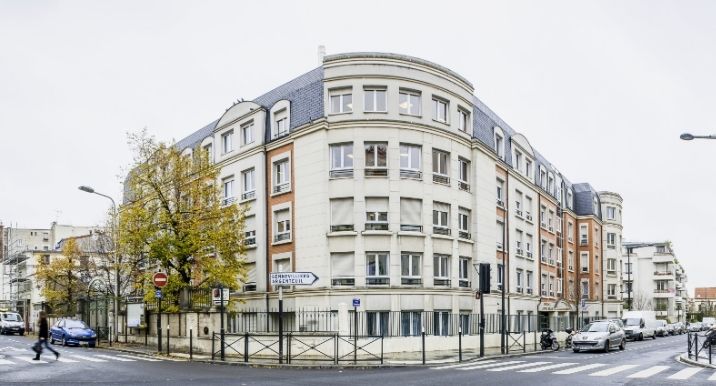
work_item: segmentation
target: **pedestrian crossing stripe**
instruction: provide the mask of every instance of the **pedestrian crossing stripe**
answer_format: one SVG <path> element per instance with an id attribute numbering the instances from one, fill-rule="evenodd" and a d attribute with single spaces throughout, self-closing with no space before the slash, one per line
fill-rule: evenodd
<path id="1" fill-rule="evenodd" d="M 125 362 L 131 362 L 135 361 L 135 359 L 131 359 L 119 357 L 110 356 L 108 355 L 96 354 L 95 356 L 97 357 L 120 361 Z"/>
<path id="2" fill-rule="evenodd" d="M 11 365 L 15 363 L 4 359 L 0 359 L 0 365 L 10 364 Z"/>
<path id="3" fill-rule="evenodd" d="M 78 355 L 73 355 L 73 357 L 85 360 L 92 362 L 107 362 L 107 360 L 103 359 L 86 356 Z"/>
<path id="4" fill-rule="evenodd" d="M 121 355 L 117 355 L 117 357 L 127 358 L 131 359 L 135 359 L 144 361 L 155 362 L 161 361 L 161 359 L 155 359 L 144 357 L 139 356 Z"/>
<path id="5" fill-rule="evenodd" d="M 620 365 L 622 366 L 618 366 L 603 370 L 592 373 L 588 375 L 591 376 L 595 376 L 597 377 L 602 376 L 606 376 L 615 374 L 619 372 L 625 371 L 639 366 L 635 365 Z"/>
<path id="6" fill-rule="evenodd" d="M 489 371 L 504 371 L 518 369 L 539 365 L 549 364 L 552 362 L 531 362 L 533 363 L 519 364 L 505 367 L 493 368 L 486 370 Z"/>
<path id="7" fill-rule="evenodd" d="M 67 358 L 63 356 L 59 356 L 61 357 L 57 358 L 57 361 L 67 363 L 78 363 L 79 361 L 72 359 Z"/>
<path id="8" fill-rule="evenodd" d="M 562 370 L 554 372 L 553 374 L 564 375 L 569 374 L 573 374 L 579 372 L 596 368 L 606 366 L 606 364 L 594 363 L 595 364 L 591 364 L 577 367 L 569 369 Z"/>
<path id="9" fill-rule="evenodd" d="M 670 367 L 667 366 L 653 366 L 649 368 L 630 375 L 629 374 L 628 378 L 647 378 L 666 370 Z"/>
<path id="10" fill-rule="evenodd" d="M 479 365 L 473 366 L 456 368 L 459 370 L 468 370 L 479 369 L 488 368 L 507 365 L 512 364 L 522 363 L 525 361 L 508 361 L 504 362 Z"/>
<path id="11" fill-rule="evenodd" d="M 13 357 L 27 362 L 34 364 L 49 363 L 43 360 L 34 360 L 33 357 L 17 356 L 18 357 Z"/>
<path id="12" fill-rule="evenodd" d="M 473 366 L 479 364 L 485 364 L 489 363 L 498 362 L 495 360 L 487 360 L 483 361 L 467 363 L 464 363 L 458 364 L 433 367 L 430 369 L 435 370 L 452 369 L 462 367 Z"/>
<path id="13" fill-rule="evenodd" d="M 673 379 L 684 380 L 689 378 L 702 370 L 702 368 L 686 368 L 668 377 L 668 379 Z"/>
<path id="14" fill-rule="evenodd" d="M 526 373 L 537 372 L 555 369 L 569 366 L 578 365 L 578 363 L 557 363 L 559 364 L 555 364 L 546 366 L 541 366 L 539 367 L 526 369 L 518 371 L 518 372 L 522 373 Z"/>
<path id="15" fill-rule="evenodd" d="M 716 381 L 716 372 L 715 372 L 707 379 L 710 381 Z"/>

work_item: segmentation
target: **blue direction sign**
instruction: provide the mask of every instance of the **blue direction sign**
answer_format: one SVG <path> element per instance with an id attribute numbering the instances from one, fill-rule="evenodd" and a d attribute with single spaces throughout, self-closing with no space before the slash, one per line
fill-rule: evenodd
<path id="1" fill-rule="evenodd" d="M 583 298 L 581 301 L 581 307 L 584 308 L 586 307 L 586 299 Z"/>
<path id="2" fill-rule="evenodd" d="M 159 299 L 163 298 L 162 297 L 162 291 L 160 290 L 156 290 L 155 293 L 155 297 Z"/>
<path id="3" fill-rule="evenodd" d="M 352 301 L 353 307 L 357 307 L 356 308 L 360 306 L 360 299 L 358 298 L 353 298 Z"/>

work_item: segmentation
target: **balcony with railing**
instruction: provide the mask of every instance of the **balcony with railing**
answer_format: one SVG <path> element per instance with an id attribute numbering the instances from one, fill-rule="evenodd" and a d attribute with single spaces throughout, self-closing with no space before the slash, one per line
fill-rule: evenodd
<path id="1" fill-rule="evenodd" d="M 450 177 L 441 174 L 433 173 L 433 182 L 436 183 L 446 185 L 450 185 Z"/>
<path id="2" fill-rule="evenodd" d="M 674 296 L 674 290 L 672 289 L 655 289 L 653 292 L 653 297 L 656 298 L 673 298 Z"/>
<path id="3" fill-rule="evenodd" d="M 673 270 L 656 270 L 658 271 L 654 271 L 653 278 L 653 280 L 675 280 L 675 275 Z"/>
<path id="4" fill-rule="evenodd" d="M 438 226 L 433 225 L 433 234 L 449 236 L 451 233 L 451 229 L 446 227 Z"/>
<path id="5" fill-rule="evenodd" d="M 674 264 L 675 259 L 672 253 L 662 253 L 658 252 L 653 254 L 652 261 L 654 263 L 661 263 Z"/>

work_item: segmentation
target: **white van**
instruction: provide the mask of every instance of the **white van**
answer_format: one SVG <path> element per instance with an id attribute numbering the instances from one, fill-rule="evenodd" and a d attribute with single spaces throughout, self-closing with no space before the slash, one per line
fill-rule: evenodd
<path id="1" fill-rule="evenodd" d="M 4 335 L 7 334 L 12 334 L 16 333 L 20 335 L 24 335 L 25 327 L 23 319 L 19 313 L 10 311 L 6 311 L 4 312 L 0 312 L 0 334 Z"/>
<path id="2" fill-rule="evenodd" d="M 668 333 L 666 327 L 667 324 L 665 320 L 660 320 L 656 319 L 658 320 L 647 320 L 645 324 L 653 326 L 655 333 L 656 336 L 663 337 L 668 336 Z"/>
<path id="3" fill-rule="evenodd" d="M 622 318 L 624 325 L 624 329 L 627 339 L 636 340 L 642 340 L 651 337 L 652 339 L 656 339 L 656 334 L 654 322 L 656 321 L 654 311 L 627 311 L 623 314 Z"/>

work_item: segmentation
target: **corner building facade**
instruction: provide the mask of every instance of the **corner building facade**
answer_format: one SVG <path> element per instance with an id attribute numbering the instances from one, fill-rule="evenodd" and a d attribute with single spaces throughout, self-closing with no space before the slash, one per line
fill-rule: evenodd
<path id="1" fill-rule="evenodd" d="M 600 198 L 588 184 L 573 185 L 519 134 L 474 96 L 473 85 L 454 71 L 421 59 L 395 54 L 359 53 L 327 56 L 323 65 L 261 96 L 229 107 L 223 116 L 177 144 L 189 153 L 203 146 L 220 165 L 225 204 L 247 205 L 248 278 L 242 290 L 231 294 L 244 300 L 238 310 L 265 310 L 275 305 L 276 290 L 267 283 L 270 271 L 314 272 L 320 279 L 311 287 L 290 287 L 283 290 L 286 311 L 306 309 L 336 310 L 360 298 L 360 311 L 367 311 L 369 333 L 382 332 L 386 324 L 399 325 L 403 335 L 418 334 L 428 321 L 421 319 L 421 312 L 432 311 L 431 327 L 437 335 L 447 333 L 449 315 L 478 313 L 476 264 L 491 264 L 491 294 L 485 294 L 485 313 L 505 311 L 513 316 L 513 330 L 527 327 L 519 317 L 540 314 L 547 323 L 551 317 L 563 319 L 559 328 L 568 326 L 583 310 L 585 316 L 598 316 L 601 309 L 601 277 L 595 270 L 582 271 L 578 255 L 585 248 L 591 256 L 600 255 L 601 210 L 592 203 Z M 578 229 L 585 223 L 589 229 L 588 244 L 577 244 Z M 579 296 L 587 297 L 588 307 L 578 310 Z M 585 281 L 587 293 L 579 292 Z"/>

